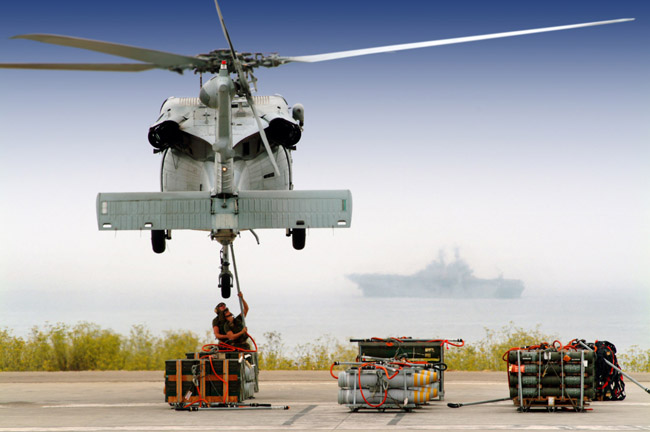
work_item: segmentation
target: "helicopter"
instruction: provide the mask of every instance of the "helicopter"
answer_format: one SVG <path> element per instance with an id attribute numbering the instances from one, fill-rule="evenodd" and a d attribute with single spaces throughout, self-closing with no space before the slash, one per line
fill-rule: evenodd
<path id="1" fill-rule="evenodd" d="M 350 191 L 298 191 L 293 188 L 291 152 L 296 151 L 304 123 L 304 108 L 299 103 L 291 106 L 280 96 L 254 96 L 255 68 L 272 68 L 296 62 L 311 63 L 389 52 L 623 22 L 632 19 L 622 19 L 483 35 L 295 57 L 237 52 L 228 33 L 219 4 L 215 3 L 222 29 L 229 48 L 191 57 L 130 46 L 64 36 L 32 34 L 16 37 L 47 43 L 90 50 L 136 60 L 142 63 L 110 64 L 4 64 L 0 67 L 11 68 L 104 71 L 143 71 L 157 68 L 177 72 L 190 71 L 216 75 L 202 85 L 198 98 L 169 98 L 163 104 L 158 118 L 149 129 L 148 141 L 162 157 L 160 180 L 162 193 L 99 194 L 96 202 L 99 230 L 151 230 L 153 252 L 163 253 L 173 230 L 192 229 L 209 231 L 211 238 L 222 245 L 220 283 L 222 297 L 229 298 L 233 275 L 229 269 L 232 244 L 240 231 L 272 228 L 285 229 L 295 249 L 305 248 L 306 228 L 346 228 L 351 226 L 352 199 Z"/>

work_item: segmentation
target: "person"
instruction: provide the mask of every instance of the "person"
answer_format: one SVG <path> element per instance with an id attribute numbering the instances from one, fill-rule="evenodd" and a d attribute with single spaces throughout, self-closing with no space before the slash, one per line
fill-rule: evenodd
<path id="1" fill-rule="evenodd" d="M 216 306 L 214 310 L 217 315 L 212 322 L 213 332 L 216 339 L 220 342 L 228 342 L 229 340 L 224 329 L 224 325 L 226 321 L 225 316 L 224 318 L 225 313 L 228 309 L 225 304 L 226 303 L 221 302 Z"/>
<path id="2" fill-rule="evenodd" d="M 224 332 L 227 338 L 226 343 L 234 347 L 246 350 L 247 351 L 251 351 L 251 347 L 248 341 L 247 329 L 244 325 L 243 317 L 246 317 L 249 310 L 249 306 L 243 297 L 243 293 L 239 292 L 238 295 L 241 299 L 243 309 L 242 313 L 236 317 L 226 308 L 223 313 L 223 315 L 226 321 L 223 327 Z M 259 360 L 256 352 L 251 353 L 255 377 L 254 391 L 259 392 Z"/>
<path id="3" fill-rule="evenodd" d="M 235 347 L 250 350 L 250 346 L 247 341 L 248 338 L 247 329 L 244 325 L 243 318 L 247 316 L 249 309 L 247 302 L 243 299 L 243 295 L 241 292 L 237 294 L 241 298 L 243 306 L 243 312 L 235 318 L 232 313 L 226 309 L 223 314 L 226 321 L 223 327 L 223 329 L 228 340 L 226 343 Z"/>

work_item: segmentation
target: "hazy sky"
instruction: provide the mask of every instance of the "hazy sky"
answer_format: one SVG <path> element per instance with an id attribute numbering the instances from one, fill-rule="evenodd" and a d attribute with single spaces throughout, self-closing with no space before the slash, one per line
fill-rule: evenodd
<path id="1" fill-rule="evenodd" d="M 260 231 L 261 246 L 247 233 L 234 245 L 243 287 L 248 293 L 277 291 L 279 295 L 307 295 L 311 292 L 347 293 L 356 288 L 344 274 L 371 272 L 412 273 L 421 269 L 442 250 L 458 249 L 480 277 L 522 278 L 528 294 L 552 290 L 650 290 L 650 3 L 634 1 L 455 1 L 221 2 L 236 49 L 299 55 L 635 16 L 635 22 L 312 64 L 295 64 L 258 72 L 260 94 L 280 93 L 291 103 L 305 104 L 305 130 L 294 156 L 294 182 L 298 189 L 352 189 L 354 204 L 352 229 L 309 231 L 305 251 L 294 251 L 283 231 Z M 48 311 L 48 302 L 59 292 L 72 308 L 93 312 L 108 297 L 131 294 L 124 309 L 193 293 L 209 313 L 217 298 L 219 247 L 202 233 L 176 231 L 165 255 L 153 255 L 148 232 L 99 233 L 96 226 L 95 199 L 98 192 L 157 190 L 160 160 L 146 141 L 147 130 L 167 96 L 198 96 L 198 77 L 159 71 L 132 73 L 60 72 L 0 70 L 0 195 L 2 199 L 0 242 L 0 315 L 28 299 L 30 315 L 65 322 L 67 310 Z M 0 20 L 0 62 L 121 62 L 113 56 L 7 38 L 23 33 L 53 33 L 105 40 L 191 55 L 226 46 L 211 0 L 183 3 L 167 1 L 35 1 L 4 4 Z"/>

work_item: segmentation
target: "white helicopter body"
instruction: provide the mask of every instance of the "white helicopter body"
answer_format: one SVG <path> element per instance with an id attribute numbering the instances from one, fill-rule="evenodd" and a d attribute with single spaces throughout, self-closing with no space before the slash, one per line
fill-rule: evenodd
<path id="1" fill-rule="evenodd" d="M 290 105 L 280 96 L 254 96 L 249 85 L 257 83 L 252 71 L 259 67 L 271 68 L 294 62 L 311 63 L 382 53 L 610 24 L 634 20 L 621 19 L 524 30 L 294 57 L 235 52 L 218 4 L 214 1 L 229 48 L 192 57 L 126 45 L 57 35 L 31 34 L 16 37 L 47 43 L 84 49 L 136 60 L 141 63 L 103 64 L 79 63 L 3 63 L 0 68 L 137 72 L 156 68 L 179 72 L 186 70 L 215 75 L 202 86 L 198 97 L 170 97 L 163 104 L 158 118 L 149 129 L 149 141 L 156 153 L 161 153 L 160 192 L 126 193 L 100 193 L 97 198 L 97 216 L 99 230 L 151 230 L 153 251 L 162 254 L 173 230 L 188 229 L 210 231 L 212 239 L 222 244 L 220 284 L 223 297 L 229 297 L 233 279 L 229 269 L 233 240 L 244 230 L 284 228 L 296 249 L 304 248 L 306 230 L 312 228 L 346 228 L 351 226 L 352 200 L 349 190 L 311 191 L 293 190 L 292 155 L 300 139 L 304 122 L 304 108 L 299 104 Z"/>

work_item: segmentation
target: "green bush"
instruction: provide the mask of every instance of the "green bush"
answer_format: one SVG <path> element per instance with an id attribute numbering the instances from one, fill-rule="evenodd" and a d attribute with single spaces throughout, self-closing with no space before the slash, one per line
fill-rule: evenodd
<path id="1" fill-rule="evenodd" d="M 503 354 L 511 348 L 534 345 L 544 342 L 551 343 L 558 338 L 541 332 L 539 323 L 533 330 L 527 330 L 510 323 L 497 331 L 485 328 L 486 335 L 483 339 L 475 343 L 470 343 L 460 348 L 453 348 L 445 353 L 445 361 L 451 370 L 480 371 L 484 370 L 499 371 L 505 370 L 506 364 L 502 359 Z M 617 358 L 623 371 L 628 372 L 650 372 L 650 349 L 644 351 L 638 345 L 634 345 L 626 352 L 617 352 Z"/>
<path id="2" fill-rule="evenodd" d="M 20 338 L 15 337 L 9 329 L 5 328 L 0 329 L 0 371 L 21 371 L 21 358 L 25 349 L 25 342 Z"/>
<path id="3" fill-rule="evenodd" d="M 165 331 L 163 337 L 155 337 L 145 325 L 133 325 L 127 338 L 111 330 L 103 329 L 96 324 L 81 322 L 72 327 L 62 323 L 46 324 L 43 328 L 33 327 L 29 335 L 24 339 L 13 335 L 11 331 L 5 328 L 0 330 L 0 371 L 67 371 L 90 370 L 159 370 L 163 368 L 165 360 L 185 357 L 185 353 L 200 349 L 199 337 L 188 331 Z"/>
<path id="4" fill-rule="evenodd" d="M 617 353 L 617 358 L 622 369 L 627 372 L 650 372 L 650 349 L 643 350 L 637 345 L 632 345 L 628 351 L 624 353 Z"/>
<path id="5" fill-rule="evenodd" d="M 338 361 L 346 362 L 355 360 L 358 352 L 358 347 L 349 344 L 345 345 L 330 336 L 321 336 L 312 343 L 301 344 L 296 347 L 297 358 L 296 369 L 305 370 L 318 370 L 329 369 L 333 362 Z"/>
<path id="6" fill-rule="evenodd" d="M 445 362 L 450 370 L 479 371 L 500 371 L 505 370 L 506 364 L 502 359 L 503 354 L 511 348 L 534 345 L 543 342 L 552 343 L 557 337 L 542 333 L 538 324 L 534 330 L 528 330 L 521 327 L 517 327 L 511 322 L 499 330 L 493 330 L 485 328 L 486 337 L 475 343 L 466 343 L 464 347 L 457 348 L 453 347 L 445 353 Z"/>
<path id="7" fill-rule="evenodd" d="M 265 342 L 258 347 L 259 352 L 258 355 L 259 368 L 262 370 L 284 370 L 295 369 L 295 362 L 291 359 L 287 357 L 284 351 L 285 349 L 281 334 L 277 332 L 266 332 L 264 334 Z"/>
<path id="8" fill-rule="evenodd" d="M 190 331 L 165 331 L 164 335 L 156 345 L 155 356 L 157 360 L 162 365 L 166 360 L 184 358 L 186 353 L 199 351 L 203 343 L 201 343 L 197 335 Z"/>
<path id="9" fill-rule="evenodd" d="M 145 325 L 133 325 L 127 337 L 87 322 L 81 322 L 72 327 L 63 323 L 47 324 L 42 328 L 33 327 L 26 338 L 17 337 L 7 328 L 0 329 L 0 371 L 59 371 L 82 370 L 161 370 L 165 360 L 185 358 L 185 353 L 199 351 L 202 345 L 200 337 L 190 331 L 165 331 L 161 337 L 154 336 Z M 330 336 L 324 336 L 287 350 L 279 332 L 266 332 L 259 347 L 259 367 L 264 370 L 327 370 L 334 361 L 355 361 L 358 347 L 349 343 L 342 343 Z M 498 330 L 485 329 L 485 337 L 481 340 L 459 348 L 453 347 L 445 351 L 445 361 L 451 370 L 481 371 L 486 370 L 504 371 L 506 363 L 501 358 L 509 348 L 533 345 L 542 342 L 552 343 L 556 337 L 542 333 L 539 325 L 532 331 L 510 324 Z M 626 352 L 618 352 L 618 358 L 623 370 L 630 372 L 650 372 L 650 350 L 643 350 L 635 345 Z M 212 340 L 212 333 L 208 331 L 203 339 Z"/>
<path id="10" fill-rule="evenodd" d="M 330 336 L 323 336 L 311 342 L 296 346 L 294 355 L 289 355 L 284 352 L 286 348 L 282 340 L 281 334 L 277 332 L 264 333 L 265 342 L 259 346 L 259 364 L 261 370 L 328 370 L 334 361 L 354 361 L 357 354 L 357 347 L 350 344 L 343 344 Z"/>
<path id="11" fill-rule="evenodd" d="M 74 327 L 68 333 L 69 356 L 68 363 L 68 370 L 114 370 L 123 368 L 122 337 L 111 330 L 107 330 L 101 329 L 98 325 L 85 322 L 81 322 Z"/>

